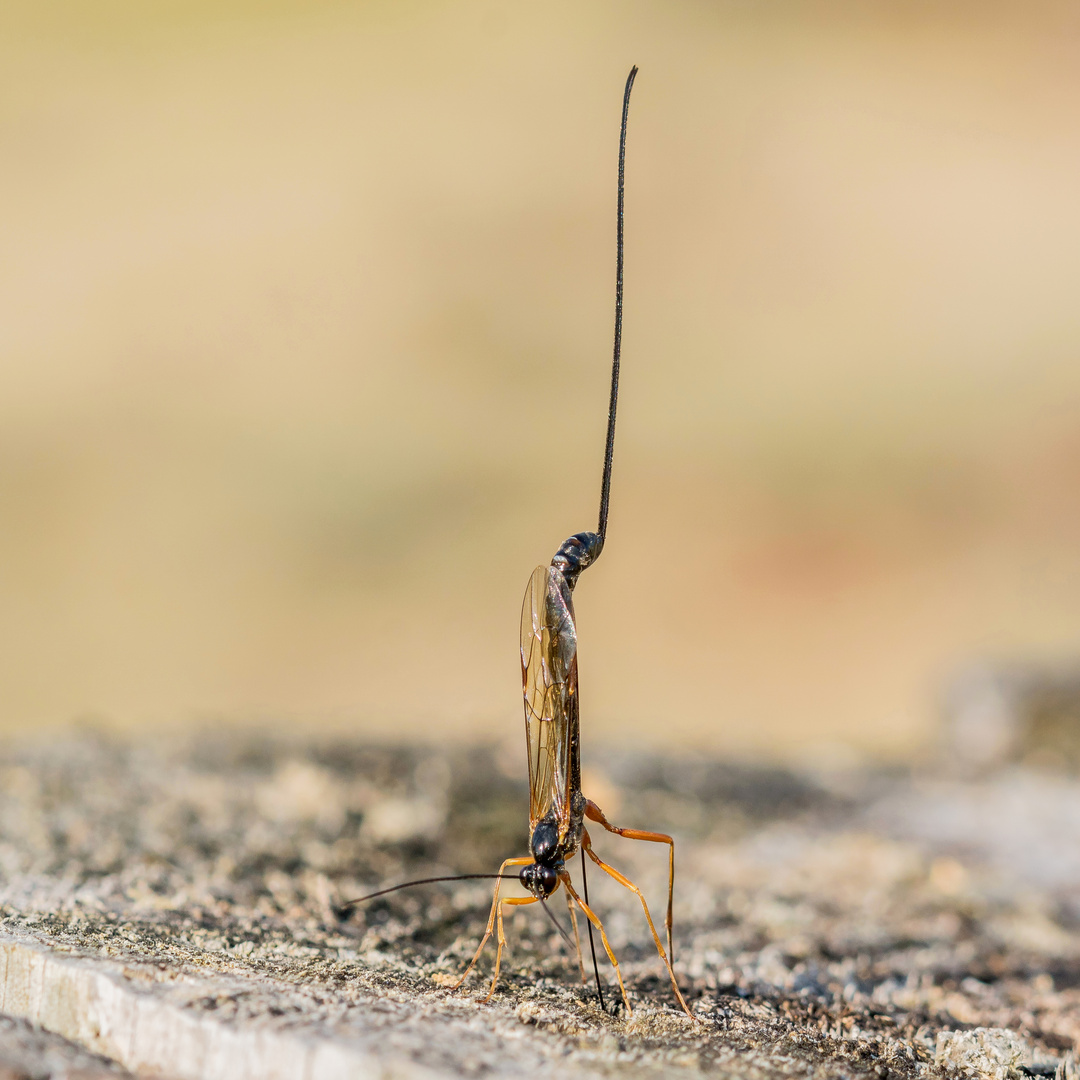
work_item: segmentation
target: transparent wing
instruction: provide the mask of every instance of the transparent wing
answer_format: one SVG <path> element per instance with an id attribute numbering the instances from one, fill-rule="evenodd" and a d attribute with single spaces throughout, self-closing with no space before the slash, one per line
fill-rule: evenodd
<path id="1" fill-rule="evenodd" d="M 540 566 L 533 573 L 525 593 L 521 623 L 521 659 L 529 765 L 530 801 L 530 823 L 532 827 L 554 807 L 561 834 L 569 820 L 570 793 L 569 782 L 571 736 L 578 721 L 577 676 L 577 640 L 570 589 L 561 573 L 552 566 Z"/>

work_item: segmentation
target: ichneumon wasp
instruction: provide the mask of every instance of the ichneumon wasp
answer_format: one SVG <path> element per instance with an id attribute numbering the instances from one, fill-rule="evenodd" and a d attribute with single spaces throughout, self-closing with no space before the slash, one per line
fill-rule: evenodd
<path id="1" fill-rule="evenodd" d="M 613 364 L 597 532 L 581 532 L 564 541 L 549 565 L 536 568 L 526 589 L 521 618 L 521 662 L 528 752 L 530 800 L 530 855 L 505 859 L 497 875 L 463 875 L 470 878 L 497 878 L 486 931 L 468 967 L 453 986 L 460 987 L 474 967 L 493 932 L 498 936 L 495 965 L 487 1000 L 495 993 L 505 941 L 503 907 L 541 903 L 550 917 L 546 902 L 560 887 L 564 888 L 573 926 L 578 960 L 584 980 L 577 920 L 577 909 L 586 916 L 590 939 L 595 926 L 617 977 L 626 1012 L 631 1012 L 618 961 L 610 945 L 602 922 L 588 903 L 585 857 L 638 897 L 656 947 L 668 973 L 679 1005 L 691 1017 L 672 968 L 672 913 L 674 870 L 674 840 L 669 834 L 616 827 L 581 790 L 577 649 L 576 626 L 572 595 L 580 573 L 600 557 L 606 536 L 621 351 L 623 292 L 623 236 L 625 152 L 629 99 L 638 68 L 633 67 L 625 83 L 619 146 L 617 205 L 616 295 Z M 586 820 L 626 838 L 665 844 L 669 846 L 669 887 L 665 923 L 667 948 L 666 952 L 640 888 L 594 853 Z M 583 897 L 575 890 L 565 863 L 582 851 Z M 517 878 L 530 895 L 522 897 L 500 897 L 502 879 Z M 429 878 L 395 886 L 351 902 L 346 907 L 412 885 L 462 878 Z M 593 964 L 601 1007 L 603 995 L 593 947 Z M 521 867 L 517 874 L 506 874 L 507 867 Z"/>

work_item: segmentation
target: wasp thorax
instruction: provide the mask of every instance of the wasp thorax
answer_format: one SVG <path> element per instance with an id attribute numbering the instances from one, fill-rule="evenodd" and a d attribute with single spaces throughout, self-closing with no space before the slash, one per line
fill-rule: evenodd
<path id="1" fill-rule="evenodd" d="M 557 826 L 550 816 L 541 820 L 536 826 L 533 833 L 530 846 L 533 857 L 537 863 L 550 863 L 558 848 L 559 839 Z"/>
<path id="2" fill-rule="evenodd" d="M 573 587 L 580 572 L 598 558 L 603 546 L 603 540 L 597 533 L 583 532 L 566 539 L 553 557 L 551 565 L 560 571 L 571 587 Z"/>

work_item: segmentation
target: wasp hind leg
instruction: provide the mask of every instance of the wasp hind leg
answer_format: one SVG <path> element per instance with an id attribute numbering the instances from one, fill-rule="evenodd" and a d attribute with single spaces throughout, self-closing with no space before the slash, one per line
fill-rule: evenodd
<path id="1" fill-rule="evenodd" d="M 614 826 L 607 819 L 603 811 L 590 800 L 586 800 L 585 816 L 598 823 L 608 831 L 629 839 L 640 840 L 667 844 L 669 848 L 669 883 L 668 900 L 665 923 L 670 963 L 674 964 L 674 956 L 672 936 L 673 932 L 673 894 L 674 872 L 674 842 L 671 836 L 656 832 L 626 829 Z M 607 871 L 610 870 L 602 863 L 598 863 Z"/>
<path id="2" fill-rule="evenodd" d="M 622 997 L 628 1016 L 632 1015 L 632 1010 L 627 996 L 618 961 L 608 941 L 602 922 L 587 903 L 583 901 L 574 889 L 568 872 L 564 869 L 559 876 L 568 893 L 592 924 L 600 933 L 603 945 L 616 973 Z"/>
<path id="3" fill-rule="evenodd" d="M 660 957 L 668 971 L 676 997 L 683 1010 L 689 1017 L 694 1018 L 687 1005 L 680 990 L 669 958 L 664 949 L 652 919 L 644 896 L 638 887 L 618 871 L 601 860 L 592 849 L 590 836 L 585 829 L 582 839 L 582 851 L 605 872 L 620 884 L 637 895 L 640 901 L 657 949 Z"/>
<path id="4" fill-rule="evenodd" d="M 570 892 L 565 893 L 573 929 L 577 958 L 582 979 L 583 985 L 587 985 L 587 978 L 584 966 L 581 948 L 580 939 L 575 907 Z"/>
<path id="5" fill-rule="evenodd" d="M 500 929 L 499 938 L 502 939 L 501 926 L 500 895 L 503 873 L 508 866 L 526 865 L 535 861 L 530 857 L 520 857 L 505 860 L 499 870 L 499 878 L 496 882 L 491 910 L 485 932 L 477 949 L 471 961 L 459 979 L 450 988 L 455 990 L 461 987 L 474 967 L 493 931 L 498 913 L 500 917 Z M 496 974 L 499 969 L 496 965 Z M 501 942 L 499 948 L 501 954 Z"/>

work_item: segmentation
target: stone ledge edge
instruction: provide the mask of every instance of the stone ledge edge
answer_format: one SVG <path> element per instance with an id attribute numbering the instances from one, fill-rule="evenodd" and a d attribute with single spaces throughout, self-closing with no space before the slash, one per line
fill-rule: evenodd
<path id="1" fill-rule="evenodd" d="M 137 987 L 123 975 L 122 965 L 105 960 L 60 954 L 36 937 L 6 931 L 0 932 L 0 1012 L 26 1020 L 120 1064 L 132 1072 L 179 1080 L 356 1080 L 359 1076 L 376 1080 L 434 1080 L 442 1075 L 405 1060 L 382 1060 L 362 1048 L 311 1033 L 284 1032 L 253 1022 L 246 1027 L 213 1019 L 164 1000 L 151 989 Z"/>

